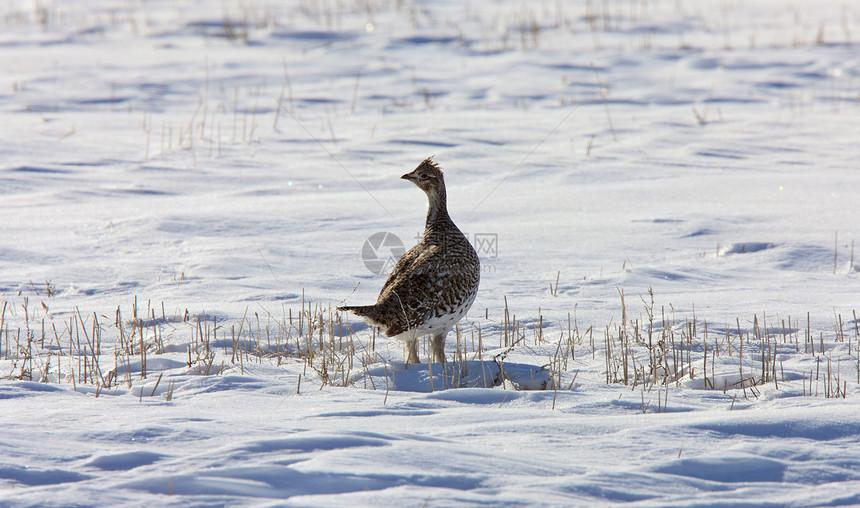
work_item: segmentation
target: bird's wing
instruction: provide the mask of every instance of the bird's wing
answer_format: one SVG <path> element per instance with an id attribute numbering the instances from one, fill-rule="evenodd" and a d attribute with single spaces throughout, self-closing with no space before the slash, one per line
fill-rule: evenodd
<path id="1" fill-rule="evenodd" d="M 422 250 L 416 245 L 404 254 L 399 259 L 383 286 L 380 292 L 380 295 L 384 294 L 389 287 L 404 273 L 410 270 L 412 266 L 421 254 Z"/>
<path id="2" fill-rule="evenodd" d="M 436 307 L 442 299 L 445 292 L 445 285 L 450 283 L 449 278 L 439 271 L 442 253 L 437 245 L 422 249 L 408 264 L 403 265 L 401 270 L 395 269 L 385 287 L 380 294 L 377 305 L 383 308 L 392 321 L 391 333 L 398 333 L 414 326 L 424 318 L 426 314 Z"/>

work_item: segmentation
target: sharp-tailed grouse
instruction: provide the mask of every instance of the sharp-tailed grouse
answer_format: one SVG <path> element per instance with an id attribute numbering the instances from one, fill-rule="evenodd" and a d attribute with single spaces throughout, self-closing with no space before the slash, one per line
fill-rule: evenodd
<path id="1" fill-rule="evenodd" d="M 444 362 L 445 337 L 456 323 L 466 315 L 477 294 L 480 276 L 480 263 L 476 251 L 448 215 L 446 200 L 446 190 L 442 171 L 432 158 L 425 159 L 413 172 L 401 176 L 416 185 L 426 193 L 429 203 L 424 234 L 418 244 L 403 255 L 384 284 L 376 304 L 364 306 L 342 306 L 337 309 L 350 311 L 366 320 L 370 325 L 381 327 L 386 335 L 406 342 L 408 363 L 418 363 L 418 339 L 426 335 L 432 336 L 430 361 Z"/>

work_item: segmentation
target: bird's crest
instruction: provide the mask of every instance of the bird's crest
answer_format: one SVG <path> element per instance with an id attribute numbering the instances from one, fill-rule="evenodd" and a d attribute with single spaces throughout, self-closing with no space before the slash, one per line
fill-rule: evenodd
<path id="1" fill-rule="evenodd" d="M 425 168 L 430 168 L 441 173 L 441 170 L 438 164 L 432 159 L 436 155 L 431 155 L 422 161 L 416 169 Z"/>

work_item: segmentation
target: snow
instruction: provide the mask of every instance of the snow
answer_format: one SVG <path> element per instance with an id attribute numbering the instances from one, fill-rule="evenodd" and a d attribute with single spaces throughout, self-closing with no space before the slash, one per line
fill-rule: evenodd
<path id="1" fill-rule="evenodd" d="M 0 8 L 0 239 L 0 506 L 472 505 L 831 506 L 860 504 L 860 331 L 860 251 L 853 253 L 860 219 L 857 127 L 860 63 L 856 50 L 860 13 L 852 4 L 809 1 L 425 2 L 99 2 L 8 2 Z M 447 338 L 447 364 L 404 365 L 402 347 L 333 307 L 373 303 L 386 275 L 366 266 L 368 238 L 395 238 L 394 254 L 414 244 L 423 229 L 426 197 L 399 177 L 431 154 L 445 171 L 450 215 L 480 252 L 483 270 L 480 292 L 469 314 Z M 391 266 L 383 256 L 369 266 Z"/>

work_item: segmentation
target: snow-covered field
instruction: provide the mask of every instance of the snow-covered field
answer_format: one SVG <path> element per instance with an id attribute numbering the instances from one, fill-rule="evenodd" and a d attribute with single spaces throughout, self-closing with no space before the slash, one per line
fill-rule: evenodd
<path id="1" fill-rule="evenodd" d="M 860 504 L 860 248 L 858 244 L 860 170 L 860 9 L 851 2 L 640 0 L 557 2 L 392 0 L 270 2 L 104 1 L 8 1 L 0 11 L 0 506 L 176 505 L 425 506 L 476 505 L 799 506 Z M 377 232 L 411 246 L 422 231 L 427 198 L 400 176 L 431 154 L 446 173 L 450 214 L 479 250 L 484 271 L 477 302 L 448 342 L 447 364 L 404 366 L 402 347 L 332 308 L 373 302 L 385 276 L 377 273 L 392 250 Z"/>

